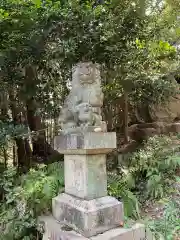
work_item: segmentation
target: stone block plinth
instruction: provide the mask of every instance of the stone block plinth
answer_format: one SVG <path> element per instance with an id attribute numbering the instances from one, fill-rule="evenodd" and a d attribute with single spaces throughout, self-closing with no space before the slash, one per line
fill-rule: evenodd
<path id="1" fill-rule="evenodd" d="M 57 221 L 51 216 L 44 216 L 46 217 L 42 217 L 38 220 L 44 225 L 44 229 L 45 231 L 43 236 L 43 240 L 95 240 L 153 240 L 146 233 L 144 225 L 140 224 L 136 224 L 130 228 L 127 229 L 118 227 L 104 232 L 104 233 L 88 238 L 85 237 L 71 229 L 66 228 L 65 226 Z"/>
<path id="2" fill-rule="evenodd" d="M 102 154 L 98 154 L 100 155 L 65 155 L 64 158 L 65 183 L 65 192 L 68 194 L 81 198 L 88 200 L 92 199 L 97 198 L 103 197 L 107 195 L 107 185 L 106 162 L 106 155 Z"/>
<path id="3" fill-rule="evenodd" d="M 114 132 L 87 132 L 85 133 L 77 133 L 66 135 L 60 135 L 55 137 L 54 140 L 54 149 L 63 154 L 68 155 L 92 154 L 106 154 L 110 152 L 116 148 L 116 133 Z"/>
<path id="4" fill-rule="evenodd" d="M 123 204 L 114 198 L 109 196 L 107 196 L 90 200 L 83 200 L 73 196 L 64 193 L 53 199 L 52 204 L 53 215 L 55 219 L 68 226 L 72 227 L 72 229 L 81 234 L 85 237 L 91 237 L 100 233 L 102 233 L 108 230 L 118 226 L 123 220 Z"/>

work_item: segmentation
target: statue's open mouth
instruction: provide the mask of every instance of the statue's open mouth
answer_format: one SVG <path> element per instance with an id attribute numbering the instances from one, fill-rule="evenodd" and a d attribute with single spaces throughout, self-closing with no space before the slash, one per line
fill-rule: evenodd
<path id="1" fill-rule="evenodd" d="M 79 80 L 81 84 L 92 84 L 94 81 L 91 75 L 91 78 L 90 76 L 86 74 L 81 73 L 79 74 L 80 78 Z"/>

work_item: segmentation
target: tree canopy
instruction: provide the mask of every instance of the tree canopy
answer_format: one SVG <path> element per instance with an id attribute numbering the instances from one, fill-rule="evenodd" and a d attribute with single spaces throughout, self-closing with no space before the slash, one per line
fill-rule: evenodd
<path id="1" fill-rule="evenodd" d="M 149 103 L 165 100 L 177 91 L 177 87 L 172 75 L 178 72 L 179 62 L 179 54 L 175 46 L 178 42 L 180 34 L 180 20 L 178 16 L 180 7 L 178 0 L 156 1 L 145 0 L 123 1 L 115 0 L 111 1 L 49 0 L 3 0 L 0 9 L 0 62 L 1 120 L 13 120 L 13 124 L 25 124 L 32 131 L 42 128 L 41 119 L 48 116 L 57 117 L 64 98 L 68 90 L 66 84 L 71 78 L 71 66 L 79 61 L 92 61 L 100 63 L 102 67 L 103 84 L 105 95 L 105 106 L 107 102 L 111 104 L 122 95 L 125 90 L 133 101 Z"/>

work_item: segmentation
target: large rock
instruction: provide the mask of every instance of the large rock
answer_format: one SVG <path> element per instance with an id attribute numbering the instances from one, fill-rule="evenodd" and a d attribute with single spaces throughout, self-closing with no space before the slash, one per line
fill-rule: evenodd
<path id="1" fill-rule="evenodd" d="M 130 138 L 138 142 L 140 142 L 144 140 L 146 140 L 150 137 L 153 137 L 154 135 L 167 134 L 172 133 L 176 133 L 180 132 L 180 122 L 173 123 L 161 122 L 152 122 L 154 123 L 149 123 L 135 124 L 129 127 L 128 132 Z"/>
<path id="2" fill-rule="evenodd" d="M 180 131 L 180 122 L 176 122 L 178 123 L 173 123 L 167 124 L 165 128 L 165 132 L 163 133 L 171 133 L 169 132 L 174 133 L 179 133 Z"/>
<path id="3" fill-rule="evenodd" d="M 128 135 L 129 133 L 130 138 L 138 142 L 140 142 L 144 140 L 148 139 L 148 138 L 158 134 L 160 134 L 160 125 L 159 128 L 156 124 L 152 125 L 154 124 L 135 124 L 131 126 L 130 126 L 128 130 Z"/>
<path id="4" fill-rule="evenodd" d="M 153 105 L 149 106 L 149 113 L 153 121 L 164 122 L 173 122 L 179 120 L 180 120 L 180 94 L 179 94 L 174 97 L 170 97 L 169 101 L 165 104 L 157 105 Z"/>

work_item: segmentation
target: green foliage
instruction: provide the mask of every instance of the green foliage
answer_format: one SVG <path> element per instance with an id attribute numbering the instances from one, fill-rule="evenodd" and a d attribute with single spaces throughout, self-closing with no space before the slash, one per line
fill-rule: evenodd
<path id="1" fill-rule="evenodd" d="M 172 184 L 175 180 L 175 175 L 176 170 L 180 165 L 179 147 L 177 143 L 174 139 L 166 136 L 156 136 L 151 138 L 146 142 L 144 142 L 144 146 L 139 150 L 135 152 L 129 161 L 129 165 L 127 169 L 121 166 L 121 173 L 118 174 L 114 173 L 108 173 L 108 191 L 109 195 L 113 196 L 123 201 L 125 209 L 125 216 L 139 218 L 140 216 L 140 208 L 144 201 L 148 199 L 159 199 L 163 197 L 168 193 L 172 191 Z"/>
<path id="2" fill-rule="evenodd" d="M 178 202 L 172 200 L 166 204 L 165 210 L 162 218 L 161 219 L 157 219 L 148 223 L 148 227 L 154 235 L 157 240 L 161 239 L 168 240 L 172 240 L 179 236 L 180 232 L 180 207 Z"/>
<path id="3" fill-rule="evenodd" d="M 28 97 L 34 96 L 43 109 L 45 105 L 48 109 L 53 109 L 50 105 L 51 99 L 50 94 L 53 95 L 53 100 L 57 102 L 59 100 L 58 96 L 62 91 L 61 87 L 65 89 L 65 83 L 69 77 L 72 64 L 82 60 L 90 60 L 95 61 L 103 65 L 105 70 L 111 74 L 110 78 L 106 84 L 110 84 L 114 82 L 120 86 L 115 88 L 117 94 L 122 87 L 133 92 L 132 96 L 139 96 L 139 98 L 150 97 L 150 93 L 154 93 L 152 100 L 160 96 L 172 94 L 171 82 L 162 80 L 162 76 L 176 69 L 178 65 L 177 52 L 170 42 L 164 29 L 176 29 L 174 37 L 179 34 L 176 28 L 177 23 L 177 19 L 168 17 L 171 16 L 176 16 L 175 8 L 169 8 L 170 3 L 161 11 L 155 11 L 150 15 L 144 14 L 148 9 L 153 7 L 151 2 L 147 0 L 143 1 L 136 0 L 132 2 L 126 1 L 107 1 L 103 4 L 95 4 L 95 1 L 79 1 L 75 0 L 63 1 L 49 1 L 31 0 L 27 2 L 20 0 L 16 1 L 12 0 L 3 0 L 1 8 L 2 15 L 0 25 L 1 29 L 0 40 L 1 63 L 3 74 L 3 84 L 7 83 L 8 87 L 18 84 L 18 92 L 23 93 L 23 101 Z M 33 83 L 29 86 L 20 72 L 28 64 L 36 66 L 37 76 Z M 157 86 L 157 81 L 161 82 L 161 87 Z M 155 76 L 159 80 L 154 81 Z M 158 93 L 161 88 L 161 94 Z"/>
<path id="4" fill-rule="evenodd" d="M 125 216 L 130 217 L 140 218 L 140 212 L 138 199 L 137 198 L 128 187 L 125 176 L 123 175 L 119 176 L 115 174 L 111 173 L 109 173 L 108 176 L 108 194 L 111 196 L 113 196 L 123 201 L 124 206 L 124 210 Z"/>
<path id="5" fill-rule="evenodd" d="M 27 239 L 34 239 L 32 234 L 37 227 L 37 217 L 43 214 L 47 214 L 50 209 L 51 211 L 51 202 L 52 198 L 56 196 L 63 188 L 63 184 L 64 180 L 63 175 L 63 169 L 60 163 L 55 163 L 49 166 L 42 166 L 35 170 L 33 169 L 27 174 L 21 176 L 17 178 L 17 173 L 15 169 L 7 169 L 1 177 L 1 186 L 4 191 L 4 201 L 1 205 L 0 222 L 0 226 L 3 232 L 0 239 L 7 240 L 16 239 L 18 240 L 24 237 L 30 237 Z"/>
<path id="6" fill-rule="evenodd" d="M 4 233 L 3 234 L 1 239 L 6 240 L 16 239 L 18 240 L 24 237 L 28 237 L 32 240 L 37 228 L 37 217 L 43 214 L 48 214 L 51 210 L 51 200 L 61 191 L 63 191 L 64 182 L 63 173 L 63 166 L 59 163 L 55 163 L 48 166 L 40 166 L 35 169 L 32 169 L 25 175 L 18 176 L 16 169 L 10 168 L 1 175 L 1 184 L 0 186 L 3 191 L 3 200 L 1 205 L 0 222 L 0 226 Z M 123 169 L 118 175 L 114 173 L 108 173 L 108 194 L 117 198 L 123 201 L 124 205 L 125 216 L 128 217 L 140 218 L 140 206 L 139 199 L 141 200 L 145 198 L 161 198 L 165 193 L 168 185 L 169 188 L 175 175 L 175 171 L 179 164 L 179 158 L 177 154 L 179 147 L 174 147 L 172 139 L 163 136 L 159 137 L 155 137 L 151 138 L 144 144 L 144 148 L 135 153 L 131 160 L 131 164 L 128 171 Z M 166 215 L 167 219 L 172 222 L 171 227 L 175 222 L 175 217 Z M 158 226 L 153 225 L 156 229 L 163 226 L 164 222 L 160 222 Z M 178 230 L 179 221 L 176 221 L 176 230 Z M 172 213 L 175 214 L 176 210 Z"/>
<path id="7" fill-rule="evenodd" d="M 1 187 L 3 190 L 3 201 L 1 205 L 0 220 L 0 228 L 5 232 L 0 239 L 7 240 L 16 239 L 18 240 L 26 236 L 33 240 L 33 234 L 31 238 L 30 235 L 31 233 L 35 232 L 37 225 L 37 217 L 44 214 L 48 214 L 51 210 L 51 204 L 52 198 L 58 195 L 60 191 L 63 191 L 64 182 L 63 173 L 63 166 L 59 163 L 54 163 L 47 166 L 42 166 L 35 169 L 30 170 L 27 174 L 18 177 L 17 172 L 15 168 L 10 168 L 3 173 L 1 177 Z M 139 218 L 139 213 L 140 213 L 138 201 L 134 194 L 129 190 L 124 179 L 113 174 L 108 174 L 108 194 L 112 196 L 116 197 L 120 199 L 124 202 L 124 208 L 126 216 L 134 216 L 135 218 Z"/>
<path id="8" fill-rule="evenodd" d="M 130 184 L 134 189 L 134 186 L 142 192 L 144 198 L 162 198 L 168 189 L 171 190 L 170 186 L 175 175 L 175 171 L 180 165 L 179 146 L 175 143 L 173 139 L 165 136 L 156 136 L 151 138 L 145 143 L 143 148 L 136 152 L 132 157 L 130 161 L 130 165 L 128 175 L 127 175 L 130 180 Z"/>
<path id="9" fill-rule="evenodd" d="M 16 1 L 12 0 L 3 0 L 1 5 L 0 16 L 0 76 L 1 87 L 0 92 L 6 90 L 7 96 L 13 96 L 14 100 L 9 97 L 7 110 L 12 114 L 12 107 L 16 101 L 15 107 L 25 118 L 26 114 L 26 106 L 34 103 L 36 109 L 36 114 L 42 117 L 52 116 L 57 117 L 64 98 L 67 93 L 66 82 L 71 79 L 71 66 L 79 61 L 92 61 L 100 63 L 102 67 L 103 81 L 105 96 L 107 102 L 112 101 L 112 111 L 115 111 L 114 100 L 120 97 L 124 90 L 129 93 L 131 102 L 144 102 L 148 104 L 157 101 L 167 100 L 169 96 L 175 94 L 177 87 L 176 83 L 165 77 L 170 72 L 176 71 L 179 65 L 178 52 L 173 46 L 174 40 L 179 36 L 177 15 L 178 3 L 176 8 L 172 6 L 171 1 L 168 1 L 165 8 L 154 7 L 153 1 L 145 0 L 141 1 L 137 0 L 131 1 L 103 1 L 102 5 L 94 1 L 65 0 L 61 1 L 55 0 L 51 1 L 31 0 L 27 1 L 21 0 Z M 26 71 L 29 66 L 33 69 L 34 73 Z M 151 8 L 151 14 L 145 14 Z M 169 34 L 173 29 L 173 37 Z"/>
<path id="10" fill-rule="evenodd" d="M 174 41 L 179 38 L 179 23 L 177 19 L 179 7 L 178 1 L 165 1 L 165 7 L 153 6 L 152 1 L 142 1 L 136 0 L 132 1 L 104 1 L 104 5 L 98 4 L 93 1 L 83 1 L 75 0 L 63 1 L 49 0 L 45 1 L 39 0 L 2 0 L 0 10 L 0 73 L 1 93 L 5 90 L 9 100 L 6 110 L 11 112 L 12 117 L 17 111 L 17 115 L 27 116 L 27 107 L 37 108 L 36 114 L 41 113 L 42 115 L 58 113 L 64 97 L 67 92 L 66 83 L 71 77 L 71 66 L 79 61 L 94 61 L 100 63 L 105 77 L 103 81 L 106 98 L 111 101 L 121 96 L 124 90 L 128 92 L 132 100 L 149 103 L 157 101 L 167 100 L 169 96 L 175 94 L 177 85 L 166 75 L 176 71 L 179 64 L 178 52 L 173 46 Z M 51 198 L 57 194 L 58 188 L 64 184 L 58 179 L 62 174 L 60 166 L 52 168 L 46 167 L 36 170 L 31 170 L 26 176 L 16 177 L 16 171 L 7 171 L 1 176 L 5 202 L 1 205 L 1 226 L 6 226 L 2 239 L 19 239 L 25 236 L 30 236 L 29 231 L 35 228 L 37 215 L 50 210 Z M 136 190 L 147 191 L 146 197 L 161 197 L 164 193 L 164 186 L 169 185 L 168 178 L 179 165 L 179 157 L 171 149 L 164 153 L 164 149 L 170 143 L 161 139 L 155 138 L 148 141 L 144 149 L 135 154 L 132 160 L 130 169 L 127 174 L 123 173 L 121 178 L 109 180 L 109 193 L 114 196 L 123 198 L 125 205 L 125 211 L 127 215 L 133 214 L 137 216 L 139 212 L 137 199 L 131 190 Z M 0 123 L 0 146 L 6 145 L 9 137 L 15 137 L 21 130 L 11 122 L 5 123 Z M 32 71 L 26 71 L 30 65 Z M 151 8 L 150 14 L 145 13 Z"/>
<path id="11" fill-rule="evenodd" d="M 6 147 L 7 146 L 9 141 L 13 138 L 19 137 L 19 136 L 24 134 L 28 132 L 27 126 L 26 128 L 25 126 L 20 124 L 18 125 L 14 125 L 13 122 L 10 121 L 6 122 L 0 121 L 0 148 Z"/>

